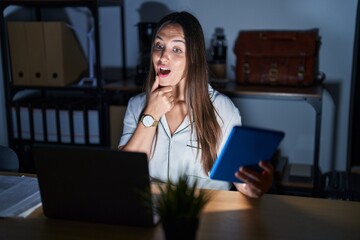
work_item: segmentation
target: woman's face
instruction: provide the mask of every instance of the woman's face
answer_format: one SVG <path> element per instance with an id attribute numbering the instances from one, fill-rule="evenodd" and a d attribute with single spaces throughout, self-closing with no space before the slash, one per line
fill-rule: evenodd
<path id="1" fill-rule="evenodd" d="M 154 66 L 156 73 L 159 77 L 160 86 L 173 86 L 177 85 L 180 81 L 184 79 L 185 75 L 186 61 L 186 54 L 185 39 L 184 34 L 182 28 L 178 25 L 173 25 L 167 24 L 161 28 L 155 37 L 152 54 L 152 58 Z"/>

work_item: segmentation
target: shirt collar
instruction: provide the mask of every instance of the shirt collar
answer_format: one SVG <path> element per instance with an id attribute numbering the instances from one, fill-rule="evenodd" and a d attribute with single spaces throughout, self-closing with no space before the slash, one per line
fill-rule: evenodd
<path id="1" fill-rule="evenodd" d="M 216 92 L 209 83 L 208 86 L 208 90 L 211 101 L 214 102 L 215 98 L 215 94 Z"/>

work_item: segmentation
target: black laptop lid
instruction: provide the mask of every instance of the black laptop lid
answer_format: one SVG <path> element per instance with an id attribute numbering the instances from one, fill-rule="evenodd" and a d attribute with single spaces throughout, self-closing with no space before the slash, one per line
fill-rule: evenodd
<path id="1" fill-rule="evenodd" d="M 35 161 L 44 213 L 48 217 L 75 220 L 141 226 L 152 226 L 154 223 L 153 215 L 149 209 L 145 204 L 144 198 L 139 192 L 144 192 L 150 188 L 147 157 L 145 153 L 126 152 L 96 147 L 92 147 L 67 145 L 33 144 L 33 154 Z"/>

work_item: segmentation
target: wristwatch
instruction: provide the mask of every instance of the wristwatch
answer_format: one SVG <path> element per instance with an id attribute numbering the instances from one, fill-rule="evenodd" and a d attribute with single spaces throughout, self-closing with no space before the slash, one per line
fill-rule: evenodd
<path id="1" fill-rule="evenodd" d="M 144 126 L 148 128 L 151 127 L 155 127 L 157 126 L 159 121 L 156 121 L 152 116 L 147 114 L 143 114 L 140 121 L 141 121 L 141 122 Z"/>

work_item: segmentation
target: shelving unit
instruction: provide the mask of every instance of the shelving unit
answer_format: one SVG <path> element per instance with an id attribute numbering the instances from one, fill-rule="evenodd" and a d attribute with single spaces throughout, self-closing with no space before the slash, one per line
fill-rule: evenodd
<path id="1" fill-rule="evenodd" d="M 285 87 L 263 86 L 244 86 L 234 85 L 234 83 L 230 83 L 224 88 L 221 91 L 231 97 L 251 98 L 260 99 L 268 99 L 290 101 L 303 101 L 310 105 L 315 112 L 314 156 L 313 161 L 309 163 L 312 167 L 312 178 L 311 182 L 305 183 L 296 183 L 289 181 L 288 174 L 286 172 L 283 179 L 279 185 L 282 193 L 288 194 L 293 193 L 295 194 L 300 193 L 311 196 L 319 196 L 321 189 L 321 172 L 319 166 L 320 140 L 321 132 L 322 99 L 323 97 L 323 86 L 319 85 L 303 88 Z"/>
<path id="2" fill-rule="evenodd" d="M 43 0 L 6 0 L 0 2 L 0 31 L 2 54 L 4 87 L 6 106 L 7 125 L 9 146 L 17 152 L 20 160 L 20 172 L 35 172 L 31 151 L 31 145 L 35 142 L 47 142 L 57 144 L 61 143 L 109 146 L 109 114 L 103 91 L 102 68 L 100 54 L 99 10 L 103 7 L 119 7 L 120 21 L 121 47 L 122 69 L 122 78 L 126 79 L 126 69 L 124 7 L 124 0 L 80 0 L 76 1 L 66 0 L 53 0 L 49 1 Z M 88 8 L 94 25 L 94 72 L 96 80 L 96 86 L 80 86 L 76 84 L 72 84 L 60 87 L 15 85 L 13 80 L 10 49 L 9 44 L 6 10 L 10 5 L 30 12 L 34 18 L 30 21 L 47 21 L 43 13 L 49 9 L 80 8 Z M 62 136 L 60 131 L 63 126 L 64 113 L 69 121 L 66 133 L 71 136 Z M 49 119 L 55 119 L 53 126 L 54 136 L 50 135 Z M 84 134 L 83 139 L 79 140 L 76 131 L 83 127 Z M 91 136 L 93 130 L 89 128 L 91 120 L 98 136 Z M 36 135 L 36 128 L 43 128 L 43 137 Z M 83 116 L 77 119 L 76 111 L 80 112 Z M 28 123 L 24 125 L 24 117 L 28 119 Z M 20 95 L 29 95 L 25 97 Z M 24 127 L 26 132 L 24 135 Z"/>
<path id="3" fill-rule="evenodd" d="M 43 0 L 9 0 L 0 2 L 0 31 L 2 55 L 8 134 L 9 146 L 16 150 L 21 161 L 20 166 L 20 172 L 34 172 L 31 150 L 31 144 L 37 141 L 55 143 L 78 144 L 110 146 L 109 104 L 127 103 L 128 98 L 140 92 L 141 88 L 132 82 L 118 82 L 114 84 L 104 85 L 102 81 L 102 74 L 100 52 L 99 7 L 116 6 L 120 8 L 121 21 L 120 26 L 121 40 L 123 79 L 126 79 L 126 64 L 124 24 L 124 0 L 64 0 L 60 1 L 54 0 L 49 1 Z M 63 87 L 44 87 L 14 86 L 11 71 L 11 65 L 5 11 L 10 6 L 18 6 L 34 12 L 36 22 L 43 20 L 42 11 L 47 8 L 84 7 L 88 8 L 92 15 L 95 27 L 94 37 L 95 51 L 95 63 L 94 70 L 97 81 L 96 86 L 79 86 L 74 84 Z M 299 186 L 312 195 L 318 195 L 320 188 L 319 153 L 320 141 L 322 95 L 322 86 L 317 86 L 309 88 L 277 88 L 246 86 L 239 86 L 230 83 L 218 90 L 231 97 L 271 99 L 276 99 L 290 101 L 304 101 L 311 105 L 315 111 L 315 139 L 313 168 L 314 172 L 313 182 L 308 186 Z M 73 112 L 78 111 L 85 113 L 94 111 L 98 113 L 98 138 L 92 138 L 88 123 L 91 116 L 84 114 L 81 120 L 85 135 L 82 140 L 75 136 L 74 117 Z M 56 138 L 52 139 L 49 134 L 46 117 L 46 109 L 40 103 L 52 104 L 53 116 L 56 120 L 54 127 Z M 19 112 L 27 108 L 29 121 L 28 135 L 25 139 L 21 132 L 22 126 Z M 68 111 L 69 127 L 67 132 L 70 136 L 61 136 L 62 124 L 60 120 L 62 111 Z M 30 103 L 25 99 L 17 99 L 20 92 L 29 91 L 34 91 L 38 94 L 36 100 Z M 38 120 L 44 129 L 43 138 L 37 136 L 34 126 Z M 43 113 L 34 121 L 35 110 Z M 90 98 L 92 102 L 85 102 L 83 101 Z M 18 133 L 17 137 L 14 133 L 15 128 Z M 292 187 L 284 184 L 284 188 Z M 54 98 L 61 97 L 61 101 Z M 72 105 L 66 104 L 68 101 Z"/>

